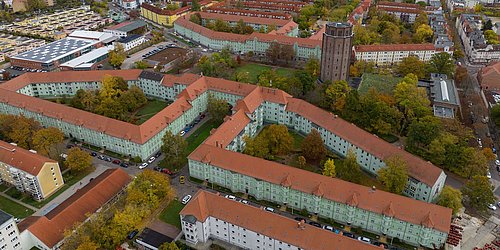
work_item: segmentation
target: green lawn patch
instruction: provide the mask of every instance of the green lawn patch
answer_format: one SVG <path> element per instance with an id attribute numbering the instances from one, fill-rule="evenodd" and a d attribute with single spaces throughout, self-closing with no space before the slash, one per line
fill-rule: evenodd
<path id="1" fill-rule="evenodd" d="M 2 196 L 0 196 L 0 210 L 2 210 L 10 214 L 15 217 L 20 218 L 24 218 L 34 213 L 34 211 L 13 201 L 6 198 Z"/>
<path id="2" fill-rule="evenodd" d="M 133 117 L 137 119 L 136 123 L 134 124 L 139 125 L 143 123 L 168 106 L 168 103 L 160 100 L 149 100 L 146 105 L 137 110 Z"/>
<path id="3" fill-rule="evenodd" d="M 166 223 L 177 227 L 177 228 L 181 229 L 181 225 L 179 213 L 183 208 L 184 206 L 182 203 L 177 200 L 173 200 L 161 213 L 160 216 L 160 220 L 161 220 Z"/>
<path id="4" fill-rule="evenodd" d="M 294 140 L 293 145 L 293 149 L 296 150 L 301 150 L 302 141 L 303 141 L 305 137 L 302 135 L 294 131 L 290 130 L 289 131 L 290 135 L 292 136 Z"/>
<path id="5" fill-rule="evenodd" d="M 293 76 L 295 69 L 287 68 L 278 68 L 275 70 L 278 75 L 285 77 L 289 77 Z"/>
<path id="6" fill-rule="evenodd" d="M 2 192 L 8 189 L 9 187 L 3 184 L 0 184 L 0 192 Z"/>
<path id="7" fill-rule="evenodd" d="M 269 66 L 258 64 L 248 63 L 241 66 L 236 69 L 236 73 L 241 72 L 248 72 L 251 84 L 252 83 L 257 83 L 258 79 L 258 77 L 262 71 L 266 70 L 267 69 L 271 69 L 271 67 Z"/>
<path id="8" fill-rule="evenodd" d="M 11 197 L 15 199 L 19 199 L 22 198 L 23 194 L 22 192 L 18 190 L 14 187 L 5 192 L 5 194 L 6 194 Z"/>
<path id="9" fill-rule="evenodd" d="M 78 182 L 90 173 L 91 172 L 85 172 L 72 174 L 69 171 L 62 175 L 65 182 L 65 183 L 60 189 L 50 196 L 44 200 L 40 201 L 40 202 L 35 200 L 28 196 L 24 197 L 23 197 L 22 201 L 32 206 L 39 208 L 41 208 L 59 195 L 65 191 L 70 187 Z"/>
<path id="10" fill-rule="evenodd" d="M 214 128 L 216 128 L 220 126 L 220 124 L 213 121 L 214 120 L 210 120 L 204 123 L 189 136 L 186 140 L 188 144 L 187 150 L 189 154 L 195 150 L 210 134 L 210 131 Z"/>
<path id="11" fill-rule="evenodd" d="M 394 77 L 391 75 L 382 75 L 367 73 L 363 74 L 361 83 L 357 90 L 361 94 L 366 94 L 370 88 L 374 88 L 381 93 L 392 94 L 393 90 L 397 83 L 398 83 L 403 79 L 398 77 Z"/>

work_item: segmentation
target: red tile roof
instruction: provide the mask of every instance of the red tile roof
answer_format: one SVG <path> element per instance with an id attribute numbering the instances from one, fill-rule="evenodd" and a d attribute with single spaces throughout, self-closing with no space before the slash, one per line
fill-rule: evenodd
<path id="1" fill-rule="evenodd" d="M 327 130 L 335 134 L 354 145 L 382 160 L 384 160 L 392 156 L 398 155 L 405 160 L 410 176 L 432 187 L 436 182 L 443 171 L 431 163 L 424 160 L 395 146 L 360 128 L 355 125 L 335 116 L 334 115 L 303 100 L 294 98 L 289 98 L 286 110 L 297 113 Z"/>
<path id="2" fill-rule="evenodd" d="M 291 15 L 287 13 L 275 12 L 265 12 L 261 11 L 249 10 L 233 8 L 226 8 L 222 7 L 222 8 L 212 6 L 210 7 L 205 9 L 204 12 L 226 14 L 238 16 L 250 16 L 263 18 L 280 19 L 286 19 L 290 20 L 292 17 Z"/>
<path id="3" fill-rule="evenodd" d="M 108 169 L 85 186 L 56 207 L 44 216 L 38 217 L 30 217 L 24 222 L 19 225 L 20 229 L 27 229 L 47 246 L 51 248 L 64 239 L 64 231 L 70 228 L 77 223 L 84 222 L 87 218 L 87 214 L 93 214 L 127 185 L 131 180 L 130 176 L 124 171 L 120 169 Z"/>
<path id="4" fill-rule="evenodd" d="M 159 8 L 153 5 L 146 3 L 142 3 L 140 8 L 143 8 L 160 15 L 166 15 L 168 16 L 177 15 L 188 12 L 188 11 L 192 9 L 190 5 L 174 10 L 170 10 Z M 200 6 L 204 6 L 209 4 L 213 1 L 209 0 L 204 0 L 199 2 Z"/>
<path id="5" fill-rule="evenodd" d="M 243 110 L 238 110 L 232 115 L 225 118 L 225 122 L 215 129 L 211 130 L 211 136 L 208 137 L 204 143 L 218 147 L 223 148 L 229 145 L 232 141 L 245 127 L 251 120 Z"/>
<path id="6" fill-rule="evenodd" d="M 366 52 L 387 51 L 422 51 L 427 50 L 431 51 L 436 49 L 433 44 L 429 43 L 424 43 L 426 44 L 389 44 L 367 45 L 360 45 L 354 46 L 355 53 L 356 52 Z"/>
<path id="7" fill-rule="evenodd" d="M 124 21 L 126 22 L 119 23 L 119 24 L 108 27 L 106 27 L 106 29 L 111 30 L 115 30 L 126 26 L 134 22 L 130 21 Z"/>
<path id="8" fill-rule="evenodd" d="M 239 15 L 223 14 L 218 13 L 200 12 L 196 12 L 199 13 L 202 19 L 216 20 L 220 19 L 224 21 L 231 22 L 237 22 L 242 19 L 245 23 L 250 24 L 273 25 L 277 26 L 279 28 L 286 25 L 292 24 L 297 25 L 293 20 L 279 19 L 256 17 Z"/>
<path id="9" fill-rule="evenodd" d="M 493 90 L 498 92 L 500 89 L 500 62 L 497 62 L 493 64 L 488 66 L 481 69 L 479 75 L 480 82 L 482 87 L 489 90 Z"/>
<path id="10" fill-rule="evenodd" d="M 408 13 L 419 14 L 423 11 L 422 10 L 409 8 L 401 8 L 395 7 L 381 6 L 377 6 L 378 11 L 379 10 L 382 10 L 386 12 L 393 12 Z"/>
<path id="11" fill-rule="evenodd" d="M 192 153 L 187 157 L 192 160 L 209 163 L 214 166 L 278 185 L 281 185 L 285 180 L 291 184 L 291 188 L 310 194 L 316 193 L 327 199 L 345 204 L 352 204 L 359 208 L 379 214 L 390 214 L 394 213 L 394 217 L 400 220 L 409 222 L 419 225 L 426 222 L 430 216 L 434 223 L 433 228 L 444 233 L 448 233 L 450 226 L 452 213 L 451 209 L 383 191 L 344 181 L 339 179 L 328 177 L 322 175 L 251 156 L 205 144 L 202 144 Z"/>
<path id="12" fill-rule="evenodd" d="M 379 247 L 324 230 L 311 225 L 305 224 L 299 229 L 298 222 L 289 218 L 273 213 L 268 212 L 261 209 L 224 198 L 215 194 L 200 190 L 188 204 L 181 210 L 180 214 L 185 216 L 190 215 L 194 216 L 198 221 L 205 222 L 208 217 L 212 217 L 263 235 L 304 249 L 327 250 L 362 249 L 366 250 L 375 249 L 382 249 Z"/>
<path id="13" fill-rule="evenodd" d="M 2 162 L 9 165 L 26 172 L 34 176 L 38 175 L 45 163 L 57 163 L 57 162 L 39 154 L 31 152 L 27 150 L 0 140 L 0 162 Z"/>

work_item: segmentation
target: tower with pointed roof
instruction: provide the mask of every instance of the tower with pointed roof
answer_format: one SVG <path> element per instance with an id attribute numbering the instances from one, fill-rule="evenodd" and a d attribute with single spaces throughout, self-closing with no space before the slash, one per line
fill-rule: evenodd
<path id="1" fill-rule="evenodd" d="M 352 24 L 348 23 L 328 23 L 323 35 L 322 46 L 320 78 L 321 82 L 329 81 L 333 82 L 339 80 L 347 80 L 349 73 L 350 60 L 352 52 L 352 43 L 353 35 Z"/>

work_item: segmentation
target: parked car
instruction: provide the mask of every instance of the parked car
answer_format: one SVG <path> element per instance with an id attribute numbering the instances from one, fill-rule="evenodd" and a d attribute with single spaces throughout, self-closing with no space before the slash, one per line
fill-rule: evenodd
<path id="1" fill-rule="evenodd" d="M 202 119 L 204 119 L 206 115 L 205 114 L 201 114 L 200 117 Z"/>
<path id="2" fill-rule="evenodd" d="M 123 161 L 120 165 L 121 167 L 128 168 L 129 166 L 130 165 L 124 162 Z"/>
<path id="3" fill-rule="evenodd" d="M 341 235 L 351 238 L 355 239 L 353 238 L 355 238 L 354 234 L 347 232 L 343 232 L 343 234 Z"/>
<path id="4" fill-rule="evenodd" d="M 119 164 L 122 162 L 120 160 L 116 159 L 111 162 L 114 164 L 120 165 Z"/>
<path id="5" fill-rule="evenodd" d="M 154 156 L 152 158 L 151 156 L 148 160 L 149 165 L 150 164 L 154 162 L 156 159 Z"/>
<path id="6" fill-rule="evenodd" d="M 231 200 L 235 200 L 237 198 L 235 196 L 231 195 L 227 195 L 224 197 Z"/>
<path id="7" fill-rule="evenodd" d="M 179 178 L 179 182 L 180 184 L 184 184 L 185 182 L 185 178 L 182 174 Z"/>
<path id="8" fill-rule="evenodd" d="M 148 165 L 148 163 L 142 163 L 139 167 L 139 169 L 143 169 L 147 167 Z"/>
<path id="9" fill-rule="evenodd" d="M 246 200 L 243 199 L 239 201 L 244 204 L 248 204 L 250 203 Z"/>
<path id="10" fill-rule="evenodd" d="M 93 152 L 90 152 L 90 155 L 93 157 L 97 156 L 97 153 Z"/>
<path id="11" fill-rule="evenodd" d="M 357 239 L 360 241 L 366 242 L 367 243 L 371 243 L 371 240 L 369 238 L 361 236 L 360 235 Z"/>
<path id="12" fill-rule="evenodd" d="M 498 166 L 500 166 L 500 160 L 495 160 L 495 164 Z"/>
<path id="13" fill-rule="evenodd" d="M 332 231 L 333 233 L 334 229 L 333 227 L 328 225 L 324 225 L 323 228 L 324 229 L 330 231 Z"/>
<path id="14" fill-rule="evenodd" d="M 159 158 L 157 157 L 161 156 L 162 152 L 161 154 L 161 151 L 158 151 L 154 156 L 155 158 Z"/>
<path id="15" fill-rule="evenodd" d="M 137 235 L 139 231 L 136 229 L 132 231 L 127 235 L 127 239 L 131 240 Z"/>
<path id="16" fill-rule="evenodd" d="M 156 171 L 162 172 L 162 168 L 161 168 L 157 166 L 155 166 L 154 169 Z"/>
<path id="17" fill-rule="evenodd" d="M 490 171 L 488 171 L 486 176 L 487 176 L 488 179 L 492 179 L 490 178 L 492 177 Z"/>
<path id="18" fill-rule="evenodd" d="M 163 174 L 164 173 L 169 175 L 173 175 L 173 174 L 169 169 L 165 168 L 161 170 Z"/>
<path id="19" fill-rule="evenodd" d="M 274 208 L 270 207 L 266 207 L 265 210 L 269 212 L 273 212 L 276 210 Z"/>
<path id="20" fill-rule="evenodd" d="M 181 203 L 185 205 L 186 204 L 189 202 L 192 196 L 191 195 L 187 195 L 185 196 L 184 196 L 181 202 Z"/>
<path id="21" fill-rule="evenodd" d="M 497 207 L 493 204 L 489 204 L 488 207 L 490 209 L 494 211 L 496 211 Z"/>
<path id="22" fill-rule="evenodd" d="M 101 160 L 105 160 L 105 156 L 103 155 L 99 155 L 97 158 Z"/>
<path id="23" fill-rule="evenodd" d="M 185 131 L 181 131 L 180 134 L 180 136 L 183 136 L 187 133 Z"/>
<path id="24" fill-rule="evenodd" d="M 66 160 L 66 159 L 68 155 L 63 153 L 59 155 L 61 156 L 60 157 L 65 160 Z"/>
<path id="25" fill-rule="evenodd" d="M 310 220 L 309 224 L 316 227 L 322 228 L 321 224 L 317 222 L 311 221 Z"/>
<path id="26" fill-rule="evenodd" d="M 106 156 L 104 160 L 108 162 L 112 162 L 112 158 L 108 157 L 107 158 Z"/>

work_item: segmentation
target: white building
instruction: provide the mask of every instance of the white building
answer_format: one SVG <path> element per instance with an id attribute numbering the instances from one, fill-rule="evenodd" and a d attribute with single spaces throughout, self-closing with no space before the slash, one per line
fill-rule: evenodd
<path id="1" fill-rule="evenodd" d="M 20 235 L 16 224 L 14 218 L 10 215 L 0 210 L 0 250 L 7 250 L 22 249 L 19 235 Z"/>
<path id="2" fill-rule="evenodd" d="M 116 42 L 117 43 L 122 45 L 125 51 L 128 51 L 144 43 L 146 40 L 144 36 L 135 34 L 133 34 L 121 39 Z"/>
<path id="3" fill-rule="evenodd" d="M 246 204 L 224 198 L 215 194 L 200 190 L 195 196 L 192 201 L 187 204 L 180 213 L 182 230 L 188 243 L 194 245 L 201 243 L 205 243 L 211 239 L 217 239 L 244 249 L 289 250 L 311 249 L 318 250 L 347 249 L 382 249 L 379 247 L 354 239 L 298 221 Z"/>
<path id="4" fill-rule="evenodd" d="M 420 60 L 424 61 L 429 61 L 433 55 L 437 53 L 446 52 L 452 55 L 452 48 L 445 46 L 442 48 L 436 48 L 434 44 L 396 44 L 366 45 L 362 45 L 354 46 L 353 48 L 355 55 L 356 60 L 361 60 L 369 62 L 373 62 L 377 65 L 390 65 L 398 63 L 402 61 L 402 59 L 411 56 L 418 56 Z"/>
<path id="5" fill-rule="evenodd" d="M 145 21 L 141 20 L 137 20 L 133 21 L 126 21 L 113 26 L 108 27 L 104 29 L 103 28 L 103 32 L 108 33 L 110 33 L 115 36 L 122 38 L 129 36 L 127 35 L 136 34 L 140 34 L 144 33 L 144 31 L 147 25 Z"/>

